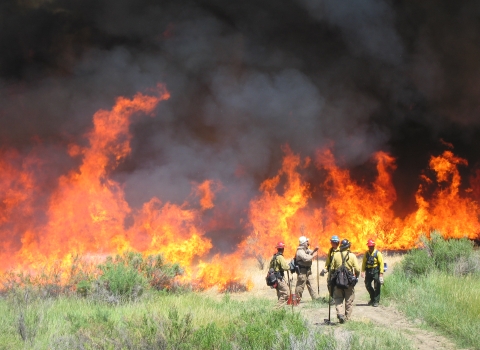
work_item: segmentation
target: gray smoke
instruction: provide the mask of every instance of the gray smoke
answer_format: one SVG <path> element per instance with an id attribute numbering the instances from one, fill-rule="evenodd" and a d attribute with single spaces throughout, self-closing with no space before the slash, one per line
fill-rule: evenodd
<path id="1" fill-rule="evenodd" d="M 480 57 L 478 42 L 480 5 L 473 1 L 455 3 L 447 1 L 396 2 L 385 0 L 298 0 L 294 1 L 252 0 L 237 2 L 214 0 L 168 1 L 159 2 L 146 0 L 24 1 L 7 0 L 0 5 L 0 140 L 2 149 L 14 148 L 28 154 L 38 139 L 50 145 L 86 142 L 81 137 L 91 126 L 92 115 L 100 108 L 109 109 L 117 96 L 130 96 L 164 82 L 173 97 L 158 107 L 154 118 L 139 116 L 133 126 L 133 152 L 115 173 L 115 178 L 125 184 L 127 199 L 135 208 L 157 195 L 161 200 L 182 203 L 191 193 L 191 185 L 213 178 L 224 183 L 219 196 L 235 215 L 244 216 L 249 199 L 257 193 L 260 182 L 278 171 L 283 154 L 281 147 L 286 144 L 303 156 L 312 156 L 316 149 L 330 144 L 342 165 L 360 167 L 378 150 L 391 151 L 407 168 L 413 162 L 401 160 L 413 155 L 401 146 L 422 139 L 421 155 L 427 154 L 441 136 L 450 142 L 463 142 L 462 147 L 473 147 L 479 127 Z M 58 162 L 51 165 L 52 174 L 65 173 L 65 149 L 58 146 Z"/>

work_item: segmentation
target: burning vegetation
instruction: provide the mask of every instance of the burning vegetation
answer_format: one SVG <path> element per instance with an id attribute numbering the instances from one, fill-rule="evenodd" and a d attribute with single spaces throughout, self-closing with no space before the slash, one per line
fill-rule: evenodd
<path id="1" fill-rule="evenodd" d="M 2 208 L 0 219 L 0 266 L 3 280 L 6 284 L 16 273 L 53 274 L 64 285 L 71 277 L 71 270 L 77 256 L 100 262 L 110 255 L 139 252 L 144 256 L 160 254 L 170 263 L 180 264 L 183 273 L 176 273 L 178 281 L 189 283 L 196 288 L 218 287 L 221 291 L 248 291 L 253 284 L 242 273 L 242 260 L 250 255 L 259 258 L 271 255 L 273 244 L 278 241 L 286 242 L 286 256 L 293 255 L 300 233 L 305 234 L 326 253 L 330 236 L 338 235 L 351 241 L 353 250 L 362 251 L 367 239 L 374 238 L 379 249 L 403 250 L 414 247 L 422 234 L 437 230 L 446 238 L 479 238 L 480 229 L 477 186 L 462 190 L 459 167 L 468 165 L 466 160 L 456 156 L 450 149 L 430 158 L 428 171 L 421 174 L 422 182 L 415 194 L 416 207 L 405 217 L 398 217 L 392 208 L 397 197 L 391 178 L 396 168 L 394 157 L 384 152 L 375 152 L 376 175 L 371 183 L 360 182 L 353 179 L 348 169 L 341 168 L 337 163 L 330 148 L 319 149 L 313 158 L 298 155 L 287 145 L 283 146 L 283 161 L 276 175 L 263 181 L 256 196 L 249 201 L 247 222 L 238 223 L 242 238 L 229 254 L 220 252 L 204 227 L 222 232 L 224 220 L 216 223 L 207 214 L 213 210 L 221 217 L 222 208 L 216 207 L 216 194 L 228 190 L 216 179 L 206 179 L 201 183 L 192 183 L 192 194 L 179 205 L 154 197 L 138 208 L 132 208 L 125 198 L 124 186 L 110 175 L 131 153 L 131 124 L 142 115 L 151 115 L 158 104 L 171 96 L 163 85 L 158 85 L 153 94 L 137 93 L 133 98 L 119 97 L 111 110 L 100 110 L 93 115 L 93 127 L 85 136 L 84 142 L 69 144 L 66 151 L 77 165 L 54 181 L 55 185 L 48 191 L 38 185 L 46 159 L 38 158 L 35 152 L 23 157 L 16 149 L 3 149 L 0 155 L 1 182 L 0 193 Z"/>

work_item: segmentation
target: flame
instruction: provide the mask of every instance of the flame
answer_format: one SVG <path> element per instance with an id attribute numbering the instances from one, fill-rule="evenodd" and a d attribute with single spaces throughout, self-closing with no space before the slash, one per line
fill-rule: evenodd
<path id="1" fill-rule="evenodd" d="M 365 250 L 366 241 L 372 237 L 380 249 L 400 250 L 412 248 L 417 244 L 421 234 L 429 235 L 432 230 L 439 230 L 445 238 L 456 238 L 467 237 L 474 240 L 479 237 L 480 228 L 478 219 L 479 209 L 476 201 L 465 194 L 474 190 L 467 191 L 462 197 L 459 190 L 461 178 L 457 166 L 467 165 L 466 160 L 455 156 L 451 151 L 446 151 L 439 157 L 432 156 L 429 165 L 434 172 L 436 179 L 423 175 L 423 180 L 416 194 L 417 209 L 404 219 L 396 217 L 392 207 L 396 199 L 396 192 L 392 182 L 392 174 L 396 168 L 395 159 L 384 152 L 378 152 L 372 157 L 376 164 L 377 175 L 372 183 L 368 185 L 354 181 L 351 176 L 349 170 L 338 167 L 330 149 L 318 150 L 315 162 L 316 168 L 326 172 L 325 178 L 319 182 L 318 188 L 311 187 L 300 175 L 303 166 L 307 166 L 311 162 L 307 157 L 304 162 L 286 146 L 282 168 L 277 175 L 264 181 L 261 186 L 262 195 L 251 202 L 250 215 L 252 231 L 242 248 L 248 252 L 257 247 L 262 251 L 272 250 L 276 241 L 282 241 L 287 244 L 285 256 L 293 256 L 293 250 L 297 245 L 296 239 L 301 235 L 308 235 L 312 246 L 318 245 L 325 254 L 329 248 L 329 238 L 334 234 L 351 241 L 352 250 L 358 252 Z M 325 199 L 324 208 L 312 208 L 308 202 L 313 191 L 322 191 Z M 427 199 L 427 188 L 434 185 L 435 181 L 441 186 L 434 189 L 432 195 Z M 280 186 L 282 176 L 286 181 Z"/>
<path id="2" fill-rule="evenodd" d="M 393 249 L 401 249 L 405 247 L 395 228 L 398 220 L 395 220 L 393 212 L 391 208 L 396 198 L 396 193 L 391 181 L 391 173 L 395 168 L 394 159 L 384 152 L 376 153 L 374 157 L 376 163 L 377 175 L 371 186 L 363 186 L 352 180 L 348 170 L 338 168 L 330 151 L 326 150 L 317 154 L 317 167 L 325 169 L 328 174 L 323 184 L 327 194 L 327 203 L 325 212 L 326 218 L 326 226 L 325 231 L 328 236 L 335 234 L 350 241 L 357 250 L 364 247 L 367 240 L 372 237 L 376 238 L 378 246 L 388 245 Z"/>
<path id="3" fill-rule="evenodd" d="M 277 175 L 270 179 L 266 179 L 260 186 L 261 196 L 252 200 L 250 204 L 249 217 L 253 232 L 243 244 L 242 249 L 256 253 L 271 251 L 275 244 L 280 241 L 286 244 L 285 255 L 293 255 L 300 235 L 308 236 L 313 241 L 318 241 L 318 228 L 321 228 L 321 209 L 315 209 L 311 212 L 301 211 L 306 207 L 311 196 L 309 185 L 300 175 L 299 170 L 304 169 L 310 165 L 310 159 L 301 160 L 300 156 L 294 154 L 289 147 L 284 147 L 285 156 L 283 160 L 282 167 Z"/>
<path id="4" fill-rule="evenodd" d="M 221 290 L 250 290 L 253 285 L 240 268 L 245 257 L 265 258 L 275 251 L 275 244 L 280 241 L 286 244 L 285 257 L 293 256 L 301 235 L 308 236 L 312 246 L 319 246 L 321 252 L 328 252 L 330 236 L 335 235 L 351 240 L 353 252 L 364 251 L 367 239 L 374 238 L 379 249 L 409 249 L 417 244 L 419 236 L 438 229 L 444 237 L 478 239 L 480 230 L 478 201 L 480 197 L 480 169 L 470 179 L 471 188 L 463 191 L 459 167 L 468 165 L 466 160 L 454 155 L 452 145 L 445 144 L 449 149 L 440 155 L 430 157 L 429 168 L 421 176 L 422 180 L 415 194 L 416 208 L 402 219 L 392 210 L 398 196 L 391 178 L 396 169 L 395 159 L 384 151 L 373 154 L 372 161 L 376 167 L 376 174 L 371 182 L 355 181 L 349 170 L 338 166 L 331 148 L 319 149 L 312 158 L 295 154 L 288 145 L 283 146 L 284 157 L 277 174 L 263 181 L 256 196 L 249 202 L 247 220 L 233 218 L 230 209 L 216 205 L 218 191 L 229 191 L 220 181 L 211 178 L 192 185 L 192 195 L 181 204 L 165 202 L 155 196 L 138 208 L 131 208 L 125 197 L 123 185 L 112 179 L 111 174 L 131 152 L 131 124 L 143 114 L 152 115 L 158 104 L 171 96 L 160 84 L 152 93 L 118 98 L 111 110 L 100 110 L 93 115 L 93 127 L 85 136 L 84 142 L 69 144 L 67 153 L 77 165 L 74 169 L 49 181 L 51 187 L 42 187 L 42 176 L 49 164 L 40 150 L 42 146 L 26 155 L 11 149 L 0 150 L 0 273 L 5 273 L 10 269 L 34 273 L 49 272 L 65 283 L 73 266 L 87 269 L 108 255 L 133 250 L 148 254 L 162 254 L 169 262 L 177 262 L 186 270 L 181 279 L 201 288 L 217 287 Z M 226 237 L 227 232 L 241 232 L 235 237 L 240 243 L 227 254 L 220 254 L 210 233 Z M 240 179 L 247 175 L 243 165 L 236 165 L 235 173 Z M 78 260 L 79 256 L 85 257 L 84 263 Z"/>
<path id="5" fill-rule="evenodd" d="M 467 237 L 471 239 L 475 239 L 479 237 L 480 227 L 480 223 L 478 219 L 479 211 L 478 202 L 469 197 L 460 195 L 460 189 L 461 179 L 458 166 L 463 165 L 468 165 L 466 160 L 455 156 L 451 151 L 446 151 L 440 156 L 436 157 L 432 156 L 429 164 L 431 169 L 435 171 L 436 175 L 436 180 L 440 187 L 436 188 L 429 202 L 426 200 L 424 195 L 427 191 L 428 187 L 433 185 L 434 181 L 426 176 L 424 177 L 425 183 L 418 190 L 416 194 L 416 200 L 418 207 L 416 212 L 407 217 L 405 226 L 407 231 L 420 232 L 428 233 L 432 230 L 439 230 L 444 237 L 453 238 L 460 238 Z"/>
<path id="6" fill-rule="evenodd" d="M 204 210 L 214 208 L 215 192 L 216 191 L 222 188 L 222 185 L 218 181 L 206 180 L 197 186 L 197 193 L 200 197 L 200 205 Z"/>
<path id="7" fill-rule="evenodd" d="M 30 271 L 68 271 L 76 255 L 99 257 L 136 249 L 148 254 L 162 253 L 167 260 L 180 263 L 186 270 L 185 278 L 192 279 L 194 260 L 207 254 L 212 247 L 210 240 L 203 237 L 205 233 L 200 227 L 199 210 L 190 209 L 188 203 L 180 206 L 169 203 L 163 203 L 157 198 L 153 198 L 139 210 L 132 210 L 125 199 L 122 185 L 111 179 L 109 175 L 131 151 L 130 143 L 132 136 L 129 131 L 132 119 L 140 113 L 151 114 L 159 102 L 169 98 L 169 92 L 159 84 L 155 95 L 136 94 L 132 99 L 119 97 L 111 110 L 99 110 L 93 117 L 93 129 L 85 135 L 88 142 L 86 146 L 75 144 L 69 145 L 68 154 L 72 157 L 81 157 L 81 163 L 78 168 L 59 178 L 57 188 L 50 198 L 46 212 L 46 224 L 31 227 L 10 229 L 7 224 L 15 219 L 17 212 L 22 211 L 24 216 L 31 214 L 30 199 L 35 187 L 33 175 L 24 169 L 29 162 L 28 158 L 21 167 L 14 167 L 15 161 L 19 156 L 12 152 L 1 154 L 0 167 L 3 175 L 0 185 L 3 208 L 0 218 L 2 243 L 2 262 L 9 261 L 11 266 L 2 265 L 2 269 L 13 267 Z M 222 187 L 219 183 L 207 180 L 197 187 L 202 197 L 200 201 L 203 209 L 213 208 L 214 195 L 211 186 Z M 21 231 L 20 248 L 15 252 L 12 241 L 6 237 L 13 237 L 17 231 Z M 200 285 L 209 286 L 216 284 L 216 279 L 208 278 L 206 272 L 200 272 L 200 276 L 205 275 Z M 125 229 L 124 222 L 127 217 L 133 217 L 134 223 L 130 229 Z M 214 275 L 223 284 L 227 283 L 222 271 Z M 202 271 L 208 270 L 205 266 Z"/>

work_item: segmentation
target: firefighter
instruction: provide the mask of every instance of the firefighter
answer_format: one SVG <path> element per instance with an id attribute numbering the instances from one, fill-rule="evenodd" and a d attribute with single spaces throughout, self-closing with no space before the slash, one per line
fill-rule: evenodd
<path id="1" fill-rule="evenodd" d="M 309 239 L 302 235 L 299 239 L 299 246 L 298 246 L 295 259 L 298 266 L 298 271 L 296 287 L 295 292 L 298 302 L 300 302 L 305 286 L 306 285 L 312 300 L 317 300 L 318 296 L 316 292 L 312 286 L 311 276 L 312 276 L 311 268 L 314 255 L 318 250 L 320 248 L 316 247 L 313 251 L 309 249 Z"/>
<path id="2" fill-rule="evenodd" d="M 355 282 L 344 289 L 342 289 L 335 285 L 333 289 L 333 297 L 335 302 L 337 317 L 340 323 L 344 323 L 351 318 L 355 296 Z M 335 274 L 336 270 L 344 263 L 347 269 L 354 275 L 355 279 L 358 279 L 360 272 L 360 267 L 356 256 L 350 252 L 350 243 L 347 239 L 343 239 L 340 244 L 339 251 L 334 253 L 331 267 L 332 279 Z"/>
<path id="3" fill-rule="evenodd" d="M 273 268 L 274 269 L 277 280 L 275 288 L 276 290 L 278 300 L 275 308 L 280 309 L 287 305 L 288 300 L 289 296 L 289 290 L 287 278 L 284 273 L 285 271 L 289 270 L 289 266 L 283 255 L 285 246 L 284 242 L 278 242 L 276 246 L 277 252 L 271 259 L 269 268 Z"/>
<path id="4" fill-rule="evenodd" d="M 370 300 L 368 304 L 374 307 L 378 307 L 380 299 L 381 285 L 383 284 L 384 264 L 383 257 L 380 251 L 375 249 L 375 242 L 370 238 L 367 243 L 368 249 L 365 254 L 363 258 L 362 267 L 362 272 L 361 274 L 362 278 L 365 278 L 365 285 L 368 292 L 370 296 Z M 371 286 L 373 281 L 373 287 Z"/>
<path id="5" fill-rule="evenodd" d="M 322 270 L 320 274 L 323 277 L 327 272 L 327 286 L 329 293 L 330 297 L 331 295 L 332 297 L 333 289 L 330 284 L 331 273 L 330 272 L 331 268 L 332 258 L 335 252 L 339 251 L 338 247 L 340 242 L 339 238 L 337 235 L 333 235 L 335 236 L 332 236 L 330 241 L 331 243 L 331 247 L 328 252 L 326 257 L 325 266 Z M 334 300 L 332 298 L 329 302 L 333 305 L 334 304 Z"/>

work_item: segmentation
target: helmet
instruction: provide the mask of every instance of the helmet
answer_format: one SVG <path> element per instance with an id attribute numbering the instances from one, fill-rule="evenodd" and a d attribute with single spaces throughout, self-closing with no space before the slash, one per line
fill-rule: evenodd
<path id="1" fill-rule="evenodd" d="M 367 243 L 368 248 L 369 247 L 371 247 L 375 246 L 375 242 L 371 239 L 369 239 Z"/>
<path id="2" fill-rule="evenodd" d="M 299 243 L 302 244 L 303 244 L 309 240 L 307 237 L 303 236 L 302 235 L 299 239 Z"/>
<path id="3" fill-rule="evenodd" d="M 335 236 L 332 236 L 330 241 L 332 242 L 339 243 L 340 241 L 338 236 L 337 235 L 333 235 Z"/>
<path id="4" fill-rule="evenodd" d="M 285 248 L 285 244 L 282 242 L 278 242 L 276 246 L 274 247 L 278 249 L 283 249 Z"/>
<path id="5" fill-rule="evenodd" d="M 347 249 L 350 248 L 350 243 L 347 239 L 343 239 L 340 246 L 340 250 L 342 251 Z"/>

